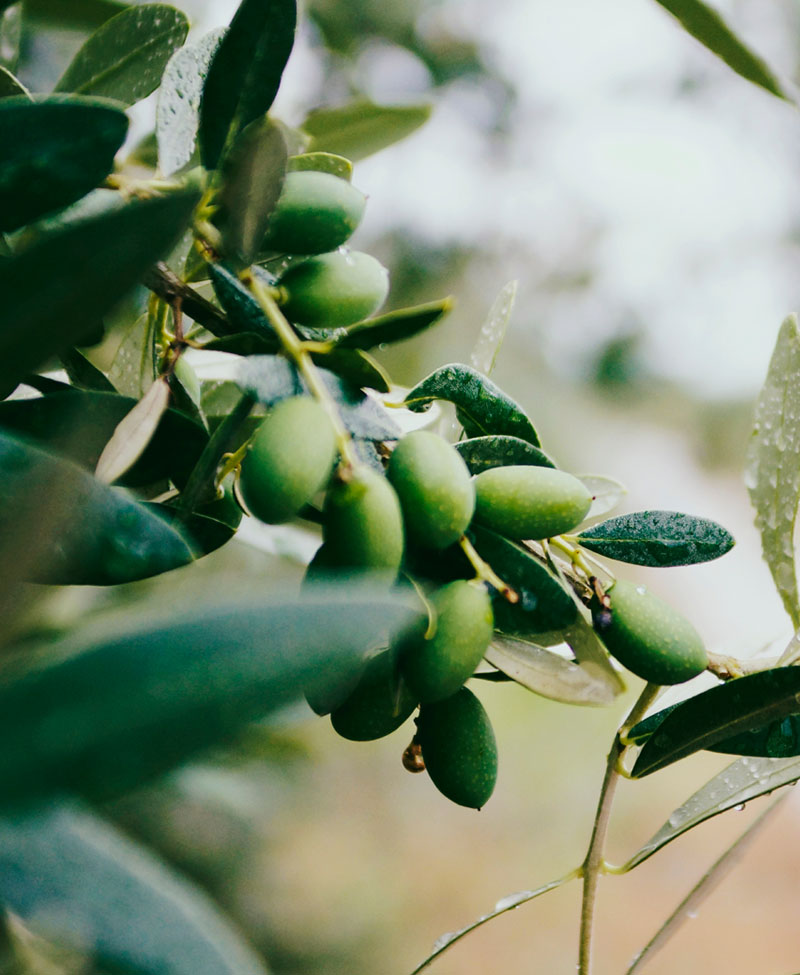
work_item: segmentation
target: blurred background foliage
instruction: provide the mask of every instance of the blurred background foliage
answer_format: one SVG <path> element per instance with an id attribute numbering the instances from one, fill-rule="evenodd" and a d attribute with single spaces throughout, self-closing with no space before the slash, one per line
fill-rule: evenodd
<path id="1" fill-rule="evenodd" d="M 388 102 L 430 100 L 434 119 L 408 141 L 356 166 L 355 182 L 371 200 L 357 242 L 392 269 L 392 303 L 399 306 L 454 294 L 457 309 L 439 329 L 381 357 L 396 381 L 410 385 L 441 362 L 468 360 L 492 301 L 509 279 L 519 280 L 518 297 L 494 378 L 532 414 L 550 451 L 569 469 L 609 474 L 630 487 L 625 509 L 673 508 L 715 518 L 732 531 L 740 544 L 722 563 L 658 574 L 658 590 L 692 616 L 712 649 L 746 657 L 783 635 L 785 624 L 761 557 L 740 474 L 752 409 L 780 320 L 797 302 L 798 199 L 796 175 L 800 144 L 794 109 L 745 84 L 683 33 L 652 0 L 576 1 L 563 5 L 552 0 L 351 0 L 311 0 L 275 111 L 292 124 L 314 105 L 337 105 L 357 94 Z M 502 770 L 494 798 L 479 815 L 446 803 L 423 778 L 405 775 L 399 760 L 411 730 L 363 746 L 338 740 L 327 722 L 298 707 L 276 724 L 254 728 L 232 749 L 107 806 L 103 811 L 207 888 L 262 951 L 276 975 L 408 972 L 441 933 L 466 923 L 508 892 L 537 885 L 574 867 L 587 841 L 605 752 L 622 709 L 599 711 L 557 706 L 511 685 L 479 688 L 498 732 Z M 781 841 L 798 815 L 793 801 L 714 898 L 648 969 L 655 974 L 679 971 L 775 972 L 797 967 L 794 908 L 800 851 Z M 202 561 L 163 577 L 110 590 L 26 591 L 28 638 L 60 634 L 96 615 L 123 618 L 201 602 L 206 594 L 253 595 L 298 582 L 314 542 L 297 530 L 251 531 Z M 599 973 L 618 972 L 670 909 L 758 808 L 705 825 L 634 873 L 601 888 Z M 501 971 L 572 972 L 579 891 L 568 887 L 485 928 L 435 965 L 441 975 Z M 0 59 L 36 90 L 53 84 L 84 37 L 116 8 L 109 0 L 25 0 L 2 15 Z M 725 760 L 704 755 L 622 790 L 611 853 L 622 859 Z M 797 76 L 799 13 L 791 0 L 717 3 L 741 34 L 789 79 Z M 198 34 L 230 19 L 234 0 L 182 0 Z M 153 98 L 134 109 L 134 142 L 152 126 Z"/>

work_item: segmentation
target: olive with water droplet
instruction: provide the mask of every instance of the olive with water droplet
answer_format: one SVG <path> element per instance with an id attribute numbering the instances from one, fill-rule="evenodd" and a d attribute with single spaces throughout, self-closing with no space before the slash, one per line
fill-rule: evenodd
<path id="1" fill-rule="evenodd" d="M 277 285 L 281 290 L 280 304 L 283 312 L 291 322 L 312 327 L 338 327 L 353 324 L 374 314 L 386 300 L 389 288 L 388 271 L 373 256 L 357 251 L 338 250 L 330 253 L 321 254 L 290 266 L 278 280 Z"/>

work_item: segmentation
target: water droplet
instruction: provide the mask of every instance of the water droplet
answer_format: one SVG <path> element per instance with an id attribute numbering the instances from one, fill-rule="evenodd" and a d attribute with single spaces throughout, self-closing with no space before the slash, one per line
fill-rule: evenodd
<path id="1" fill-rule="evenodd" d="M 503 911 L 517 906 L 530 897 L 531 892 L 526 890 L 510 894 L 498 900 L 494 908 L 495 912 Z"/>
<path id="2" fill-rule="evenodd" d="M 636 587 L 636 592 L 641 595 L 645 595 L 647 592 L 647 587 L 642 585 Z"/>
<path id="3" fill-rule="evenodd" d="M 739 803 L 733 807 L 734 811 L 740 812 L 745 810 L 745 803 Z"/>
<path id="4" fill-rule="evenodd" d="M 456 936 L 456 932 L 449 932 L 438 937 L 434 943 L 433 948 L 434 951 L 438 951 L 442 949 L 452 942 Z"/>

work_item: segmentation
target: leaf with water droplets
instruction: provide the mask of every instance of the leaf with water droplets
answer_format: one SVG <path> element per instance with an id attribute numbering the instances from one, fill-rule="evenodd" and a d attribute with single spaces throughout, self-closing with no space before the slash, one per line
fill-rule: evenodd
<path id="1" fill-rule="evenodd" d="M 795 315 L 790 315 L 782 323 L 764 384 L 757 403 L 754 428 L 747 454 L 745 480 L 756 515 L 755 522 L 761 536 L 762 552 L 784 606 L 796 630 L 800 627 L 800 597 L 798 593 L 794 544 L 794 531 L 800 493 L 800 329 Z"/>
<path id="2" fill-rule="evenodd" d="M 77 53 L 57 84 L 56 91 L 113 98 L 128 107 L 151 94 L 159 85 L 163 71 L 172 53 L 184 43 L 189 25 L 186 15 L 172 7 L 162 4 L 145 4 L 124 10 L 104 23 L 85 43 Z"/>
<path id="3" fill-rule="evenodd" d="M 746 757 L 734 762 L 714 777 L 671 814 L 668 820 L 640 849 L 625 865 L 624 869 L 629 870 L 638 865 L 671 841 L 706 820 L 800 779 L 800 758 L 775 759 Z"/>
<path id="4" fill-rule="evenodd" d="M 493 371 L 498 354 L 505 336 L 509 321 L 514 308 L 519 283 L 513 279 L 503 287 L 493 303 L 486 319 L 481 328 L 478 339 L 470 357 L 470 366 L 488 376 Z"/>

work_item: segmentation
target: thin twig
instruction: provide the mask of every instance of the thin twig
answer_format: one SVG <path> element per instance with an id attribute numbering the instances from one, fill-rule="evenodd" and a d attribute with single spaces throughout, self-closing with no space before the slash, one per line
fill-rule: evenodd
<path id="1" fill-rule="evenodd" d="M 224 314 L 215 306 L 182 281 L 165 263 L 159 262 L 151 267 L 145 274 L 144 281 L 145 286 L 173 307 L 179 299 L 183 312 L 216 336 L 227 336 L 235 333 Z"/>

